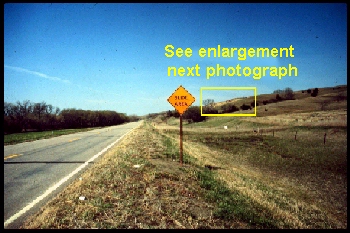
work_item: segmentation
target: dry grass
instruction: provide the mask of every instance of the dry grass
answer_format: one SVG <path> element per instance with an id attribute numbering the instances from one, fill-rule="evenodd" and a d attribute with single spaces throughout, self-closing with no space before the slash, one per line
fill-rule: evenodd
<path id="1" fill-rule="evenodd" d="M 279 228 L 347 228 L 347 212 L 346 133 L 345 129 L 337 131 L 330 128 L 329 132 L 336 132 L 328 138 L 327 145 L 323 145 L 323 134 L 317 139 L 315 135 L 320 130 L 298 130 L 298 141 L 294 141 L 294 134 L 288 130 L 282 130 L 277 132 L 275 137 L 269 136 L 260 136 L 250 133 L 242 132 L 233 135 L 229 132 L 207 131 L 204 136 L 202 129 L 196 131 L 192 129 L 184 134 L 184 147 L 185 151 L 198 159 L 201 165 L 209 164 L 221 168 L 217 172 L 216 177 L 224 181 L 231 190 L 237 191 L 270 214 Z M 163 132 L 171 135 L 176 139 L 179 131 L 165 130 L 163 125 Z M 332 153 L 332 157 L 326 156 Z"/>
<path id="2" fill-rule="evenodd" d="M 184 143 L 186 151 L 197 158 L 201 164 L 210 164 L 216 167 L 222 167 L 217 172 L 217 178 L 224 180 L 227 186 L 252 200 L 266 211 L 271 213 L 279 228 L 347 228 L 347 102 L 345 98 L 335 101 L 339 95 L 347 97 L 346 86 L 338 89 L 328 88 L 322 88 L 316 98 L 304 93 L 296 93 L 296 100 L 285 101 L 257 107 L 258 117 L 211 117 L 205 122 L 190 124 L 184 124 Z M 160 122 L 156 127 L 162 132 L 176 138 L 178 134 L 178 120 L 172 119 L 165 124 Z M 272 95 L 257 96 L 259 100 L 272 98 Z M 259 134 L 252 131 L 259 129 Z M 249 104 L 249 97 L 245 101 Z M 249 111 L 242 111 L 246 113 L 254 111 Z"/>
<path id="3" fill-rule="evenodd" d="M 322 111 L 319 104 L 327 98 L 334 98 L 340 90 L 346 97 L 346 91 L 343 87 L 335 90 L 331 88 L 320 89 L 320 97 L 308 97 L 303 93 L 296 93 L 297 100 L 280 102 L 259 107 L 258 117 L 213 117 L 202 123 L 190 124 L 184 123 L 184 165 L 180 166 L 178 159 L 179 126 L 178 119 L 172 118 L 164 122 L 160 117 L 136 130 L 129 135 L 82 176 L 82 180 L 76 180 L 37 213 L 28 219 L 22 228 L 149 228 L 153 229 L 194 228 L 327 228 L 347 228 L 347 111 L 346 100 L 329 103 Z M 78 196 L 86 196 L 86 201 L 80 201 Z M 259 134 L 252 131 L 259 127 Z M 325 132 L 327 142 L 323 142 Z M 213 168 L 210 172 L 205 166 Z M 260 99 L 272 97 L 260 96 Z M 262 110 L 267 106 L 269 111 Z M 229 126 L 226 131 L 223 126 Z"/>
<path id="4" fill-rule="evenodd" d="M 42 228 L 49 229 L 86 228 L 143 228 L 147 229 L 168 228 L 249 228 L 247 223 L 234 219 L 227 221 L 214 217 L 215 203 L 205 201 L 203 194 L 205 190 L 200 187 L 196 175 L 196 168 L 186 164 L 180 166 L 178 160 L 174 161 L 165 157 L 167 148 L 164 144 L 164 138 L 147 124 L 129 134 L 117 147 L 107 153 L 103 158 L 77 180 L 68 186 L 64 191 L 42 208 L 39 212 L 28 219 L 22 227 L 26 229 L 35 229 Z M 84 196 L 87 200 L 79 200 L 79 196 Z M 140 164 L 140 168 L 132 167 Z"/>

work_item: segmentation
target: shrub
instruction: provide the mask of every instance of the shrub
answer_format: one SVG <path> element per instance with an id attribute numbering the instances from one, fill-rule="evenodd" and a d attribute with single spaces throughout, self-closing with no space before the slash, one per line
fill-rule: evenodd
<path id="1" fill-rule="evenodd" d="M 231 105 L 231 112 L 239 111 L 239 108 L 237 106 L 233 105 Z"/>
<path id="2" fill-rule="evenodd" d="M 174 111 L 169 110 L 167 113 L 167 117 L 172 117 L 174 115 L 173 112 Z"/>
<path id="3" fill-rule="evenodd" d="M 223 113 L 228 113 L 232 112 L 239 111 L 239 108 L 232 104 L 226 104 L 222 106 L 221 107 Z"/>
<path id="4" fill-rule="evenodd" d="M 318 88 L 315 88 L 311 94 L 312 97 L 316 97 L 318 94 Z"/>
<path id="5" fill-rule="evenodd" d="M 204 108 L 203 111 L 204 114 L 218 114 L 218 110 L 211 108 Z"/>
<path id="6" fill-rule="evenodd" d="M 243 105 L 242 104 L 240 108 L 243 110 L 247 110 L 252 108 L 248 105 L 244 104 Z"/>
<path id="7" fill-rule="evenodd" d="M 205 120 L 206 118 L 205 116 L 201 116 L 201 114 L 200 107 L 196 106 L 190 106 L 183 115 L 183 118 L 186 119 L 191 119 L 193 123 L 194 122 L 200 122 Z"/>
<path id="8" fill-rule="evenodd" d="M 278 94 L 276 94 L 276 99 L 279 101 L 283 100 L 282 99 L 282 97 Z"/>
<path id="9" fill-rule="evenodd" d="M 292 89 L 288 87 L 286 89 L 285 87 L 284 96 L 286 100 L 293 100 L 294 98 L 294 94 Z"/>
<path id="10" fill-rule="evenodd" d="M 230 104 L 225 104 L 221 106 L 222 113 L 228 113 L 230 109 Z"/>
<path id="11" fill-rule="evenodd" d="M 311 93 L 311 89 L 308 89 L 307 92 L 308 93 L 310 94 Z"/>
<path id="12" fill-rule="evenodd" d="M 173 115 L 175 118 L 179 118 L 180 116 L 179 112 L 176 110 L 173 111 Z"/>

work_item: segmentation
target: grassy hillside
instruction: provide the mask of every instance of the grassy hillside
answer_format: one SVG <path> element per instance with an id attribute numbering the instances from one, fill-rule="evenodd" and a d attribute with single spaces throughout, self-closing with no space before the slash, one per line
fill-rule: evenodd
<path id="1" fill-rule="evenodd" d="M 297 112 L 308 112 L 318 110 L 325 110 L 338 109 L 342 107 L 346 108 L 346 104 L 339 106 L 336 102 L 347 103 L 343 101 L 347 99 L 347 85 L 340 86 L 324 88 L 319 88 L 318 94 L 316 97 L 312 97 L 311 94 L 307 93 L 306 90 L 302 91 L 294 91 L 294 100 L 283 101 L 275 103 L 271 103 L 273 99 L 276 99 L 276 94 L 257 94 L 257 100 L 256 100 L 259 105 L 257 108 L 258 116 L 263 116 L 281 114 L 292 111 Z M 231 99 L 226 101 L 220 102 L 214 104 L 214 108 L 219 110 L 222 105 L 229 104 L 233 104 L 239 107 L 244 104 L 249 105 L 254 101 L 254 96 L 250 96 L 246 98 Z M 236 113 L 253 113 L 253 110 L 249 111 L 250 110 L 242 111 Z M 264 101 L 269 101 L 265 106 L 263 103 Z M 275 111 L 277 107 L 281 111 Z M 267 111 L 264 110 L 266 106 Z M 270 107 L 272 111 L 269 112 Z"/>

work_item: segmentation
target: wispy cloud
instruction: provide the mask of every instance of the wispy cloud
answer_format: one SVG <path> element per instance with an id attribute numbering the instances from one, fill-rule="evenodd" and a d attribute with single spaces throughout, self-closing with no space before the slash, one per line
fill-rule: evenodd
<path id="1" fill-rule="evenodd" d="M 68 80 L 65 80 L 57 77 L 46 75 L 48 74 L 41 73 L 36 71 L 32 71 L 24 68 L 12 66 L 4 65 L 5 68 L 7 68 L 20 72 L 22 72 L 34 75 L 47 79 L 55 81 L 59 81 L 65 83 L 72 83 Z"/>

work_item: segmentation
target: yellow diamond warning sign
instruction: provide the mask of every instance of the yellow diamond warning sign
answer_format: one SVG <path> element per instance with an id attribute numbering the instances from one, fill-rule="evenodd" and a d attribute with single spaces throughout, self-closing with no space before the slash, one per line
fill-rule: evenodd
<path id="1" fill-rule="evenodd" d="M 183 87 L 180 85 L 175 91 L 168 99 L 168 101 L 179 113 L 181 115 L 191 106 L 194 101 L 195 103 L 195 98 Z"/>

